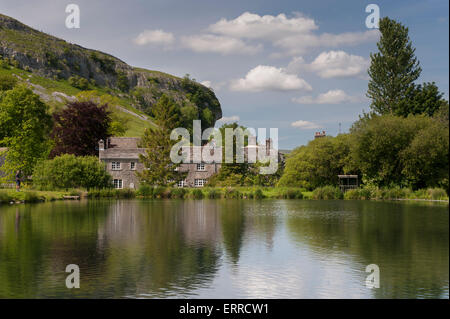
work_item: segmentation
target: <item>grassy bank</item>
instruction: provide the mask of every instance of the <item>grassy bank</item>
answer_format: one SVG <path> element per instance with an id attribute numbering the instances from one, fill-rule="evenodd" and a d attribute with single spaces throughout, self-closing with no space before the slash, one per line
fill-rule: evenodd
<path id="1" fill-rule="evenodd" d="M 25 203 L 33 203 L 49 201 L 58 200 L 62 200 L 64 196 L 79 195 L 79 192 L 71 191 L 46 191 L 26 190 L 22 190 L 18 192 L 14 189 L 0 189 L 0 204 L 14 203 L 18 202 Z"/>
<path id="2" fill-rule="evenodd" d="M 318 188 L 313 191 L 308 191 L 302 188 L 284 187 L 226 187 L 220 188 L 216 187 L 192 188 L 156 187 L 141 186 L 138 190 L 124 189 L 97 189 L 86 191 L 80 190 L 58 191 L 41 191 L 25 189 L 18 192 L 13 189 L 0 189 L 0 204 L 15 202 L 27 203 L 51 201 L 64 199 L 64 196 L 79 196 L 91 199 L 107 198 L 116 199 L 142 198 L 155 199 L 268 199 L 295 199 L 334 200 L 338 199 L 347 200 L 441 200 L 448 201 L 448 196 L 443 189 L 436 188 L 413 191 L 407 188 L 399 188 L 383 189 L 371 187 L 360 188 L 342 193 L 337 187 L 327 186 Z"/>
<path id="3" fill-rule="evenodd" d="M 87 193 L 87 198 L 148 198 L 201 199 L 262 199 L 266 198 L 271 199 L 304 199 L 327 200 L 335 199 L 354 200 L 397 200 L 401 199 L 410 200 L 448 200 L 448 196 L 443 189 L 436 188 L 413 191 L 407 188 L 380 189 L 378 188 L 363 188 L 352 190 L 342 193 L 337 187 L 327 186 L 310 191 L 301 188 L 285 187 L 228 187 L 218 188 L 219 187 L 190 188 L 154 187 L 142 186 L 137 190 L 124 189 L 120 190 L 110 189 L 92 190 Z"/>

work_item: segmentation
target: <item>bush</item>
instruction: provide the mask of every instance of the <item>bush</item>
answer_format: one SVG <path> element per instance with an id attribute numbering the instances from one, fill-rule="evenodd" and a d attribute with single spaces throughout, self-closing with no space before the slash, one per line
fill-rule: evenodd
<path id="1" fill-rule="evenodd" d="M 146 184 L 141 184 L 138 189 L 136 193 L 136 195 L 146 197 L 152 197 L 153 195 L 153 187 L 150 186 Z"/>
<path id="2" fill-rule="evenodd" d="M 184 188 L 178 187 L 180 188 L 175 188 L 171 189 L 171 192 L 170 197 L 173 198 L 180 198 L 180 199 L 184 198 L 187 192 L 188 191 Z"/>
<path id="3" fill-rule="evenodd" d="M 283 198 L 290 199 L 303 199 L 303 195 L 301 191 L 297 189 L 288 189 L 282 192 L 283 196 Z"/>
<path id="4" fill-rule="evenodd" d="M 256 189 L 254 192 L 254 198 L 257 199 L 263 199 L 265 197 L 261 189 Z"/>
<path id="5" fill-rule="evenodd" d="M 428 189 L 427 192 L 430 198 L 434 200 L 442 200 L 449 199 L 445 190 L 440 188 L 431 188 L 433 189 Z"/>
<path id="6" fill-rule="evenodd" d="M 33 174 L 33 184 L 36 188 L 49 190 L 58 189 L 83 188 L 89 189 L 94 188 L 101 189 L 111 187 L 111 177 L 106 171 L 103 163 L 99 162 L 97 157 L 92 156 L 78 157 L 74 155 L 65 154 L 65 155 L 55 157 L 54 159 L 41 162 L 36 165 Z"/>
<path id="7" fill-rule="evenodd" d="M 233 189 L 235 188 L 228 187 L 227 189 L 226 187 L 224 198 L 231 199 L 243 198 L 242 197 L 242 195 L 239 190 Z"/>
<path id="8" fill-rule="evenodd" d="M 221 192 L 219 190 L 215 189 L 209 189 L 207 192 L 207 198 L 212 199 L 216 199 L 221 198 Z"/>
<path id="9" fill-rule="evenodd" d="M 153 198 L 164 198 L 164 195 L 166 191 L 166 188 L 162 186 L 158 186 L 153 188 Z"/>
<path id="10" fill-rule="evenodd" d="M 328 186 L 324 186 L 326 187 L 320 187 L 315 189 L 312 194 L 312 198 L 315 199 L 322 199 L 326 200 L 335 199 L 341 199 L 343 198 L 343 194 L 338 187 Z"/>
<path id="11" fill-rule="evenodd" d="M 24 194 L 24 202 L 29 203 L 35 203 L 43 201 L 43 199 L 38 196 L 37 193 L 30 191 L 26 191 Z"/>
<path id="12" fill-rule="evenodd" d="M 205 196 L 204 195 L 201 189 L 195 189 L 192 191 L 192 195 L 194 199 L 201 199 Z"/>
<path id="13" fill-rule="evenodd" d="M 13 89 L 17 83 L 17 79 L 14 76 L 6 74 L 7 75 L 1 75 L 0 73 L 0 91 L 4 91 Z"/>

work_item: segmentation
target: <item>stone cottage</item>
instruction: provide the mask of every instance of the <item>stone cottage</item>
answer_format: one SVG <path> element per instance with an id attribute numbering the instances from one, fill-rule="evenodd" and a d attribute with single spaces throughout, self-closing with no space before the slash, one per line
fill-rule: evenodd
<path id="1" fill-rule="evenodd" d="M 139 154 L 145 155 L 145 148 L 138 148 L 139 138 L 125 137 L 110 137 L 105 141 L 99 140 L 99 160 L 105 163 L 106 169 L 113 178 L 114 187 L 119 189 L 124 188 L 129 188 L 136 189 L 139 185 L 139 181 L 136 175 L 136 171 L 141 171 L 145 168 L 139 160 Z M 183 163 L 176 171 L 189 173 L 183 181 L 178 182 L 178 187 L 203 187 L 206 183 L 208 179 L 220 169 L 220 163 Z"/>
<path id="2" fill-rule="evenodd" d="M 119 189 L 126 188 L 136 189 L 139 185 L 139 181 L 136 175 L 136 171 L 141 171 L 145 168 L 139 160 L 139 154 L 145 155 L 145 148 L 138 148 L 139 138 L 127 137 L 110 137 L 105 141 L 99 140 L 99 160 L 105 163 L 106 169 L 113 178 L 114 187 Z M 202 187 L 206 184 L 208 179 L 219 171 L 221 167 L 221 156 L 219 156 L 220 161 L 208 163 L 193 163 L 193 155 L 196 150 L 200 152 L 205 149 L 212 156 L 221 150 L 208 144 L 203 146 L 190 146 L 191 163 L 182 163 L 176 170 L 180 172 L 187 173 L 186 178 L 177 184 L 178 187 Z M 252 137 L 251 145 L 245 147 L 244 153 L 246 159 L 250 148 L 256 148 L 257 153 L 262 146 L 256 144 L 256 138 Z M 267 139 L 263 150 L 269 150 L 273 147 L 271 139 Z M 283 162 L 285 153 L 278 152 L 278 163 Z"/>

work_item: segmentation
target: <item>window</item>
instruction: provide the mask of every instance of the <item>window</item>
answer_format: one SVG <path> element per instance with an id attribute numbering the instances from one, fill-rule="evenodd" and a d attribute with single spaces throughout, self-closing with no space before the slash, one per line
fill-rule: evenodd
<path id="1" fill-rule="evenodd" d="M 135 170 L 136 168 L 136 163 L 135 162 L 131 162 L 130 164 L 130 168 L 131 170 Z"/>
<path id="2" fill-rule="evenodd" d="M 121 163 L 119 162 L 112 162 L 111 165 L 112 170 L 120 170 L 121 168 Z"/>
<path id="3" fill-rule="evenodd" d="M 195 184 L 194 182 L 195 187 L 202 187 L 206 184 L 206 180 L 204 179 L 195 179 Z"/>
<path id="4" fill-rule="evenodd" d="M 197 166 L 197 171 L 205 171 L 205 164 L 203 163 L 198 163 Z"/>
<path id="5" fill-rule="evenodd" d="M 186 187 L 187 185 L 186 180 L 183 180 L 179 181 L 177 185 L 179 186 L 177 187 Z"/>
<path id="6" fill-rule="evenodd" d="M 123 188 L 123 184 L 121 179 L 115 179 L 113 180 L 114 188 L 118 189 L 122 189 Z"/>

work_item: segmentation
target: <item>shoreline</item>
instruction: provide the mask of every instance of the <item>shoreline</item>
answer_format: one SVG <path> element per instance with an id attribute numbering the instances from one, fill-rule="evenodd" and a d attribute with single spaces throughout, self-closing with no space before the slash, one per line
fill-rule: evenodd
<path id="1" fill-rule="evenodd" d="M 425 202 L 444 203 L 449 204 L 449 199 L 417 198 L 409 198 L 390 196 L 387 189 L 382 195 L 373 197 L 362 197 L 346 196 L 345 193 L 323 194 L 317 190 L 313 191 L 308 191 L 298 188 L 256 187 L 248 187 L 180 188 L 171 188 L 157 187 L 147 189 L 146 194 L 141 190 L 119 189 L 121 190 L 112 189 L 92 190 L 88 191 L 82 190 L 54 191 L 39 191 L 30 189 L 22 190 L 18 192 L 13 189 L 0 189 L 0 206 L 7 205 L 38 203 L 57 201 L 74 201 L 94 199 L 139 199 L 143 200 L 154 199 L 180 199 L 185 200 L 194 199 L 240 199 L 245 200 L 260 199 L 273 199 L 324 200 L 357 200 L 421 202 Z"/>

